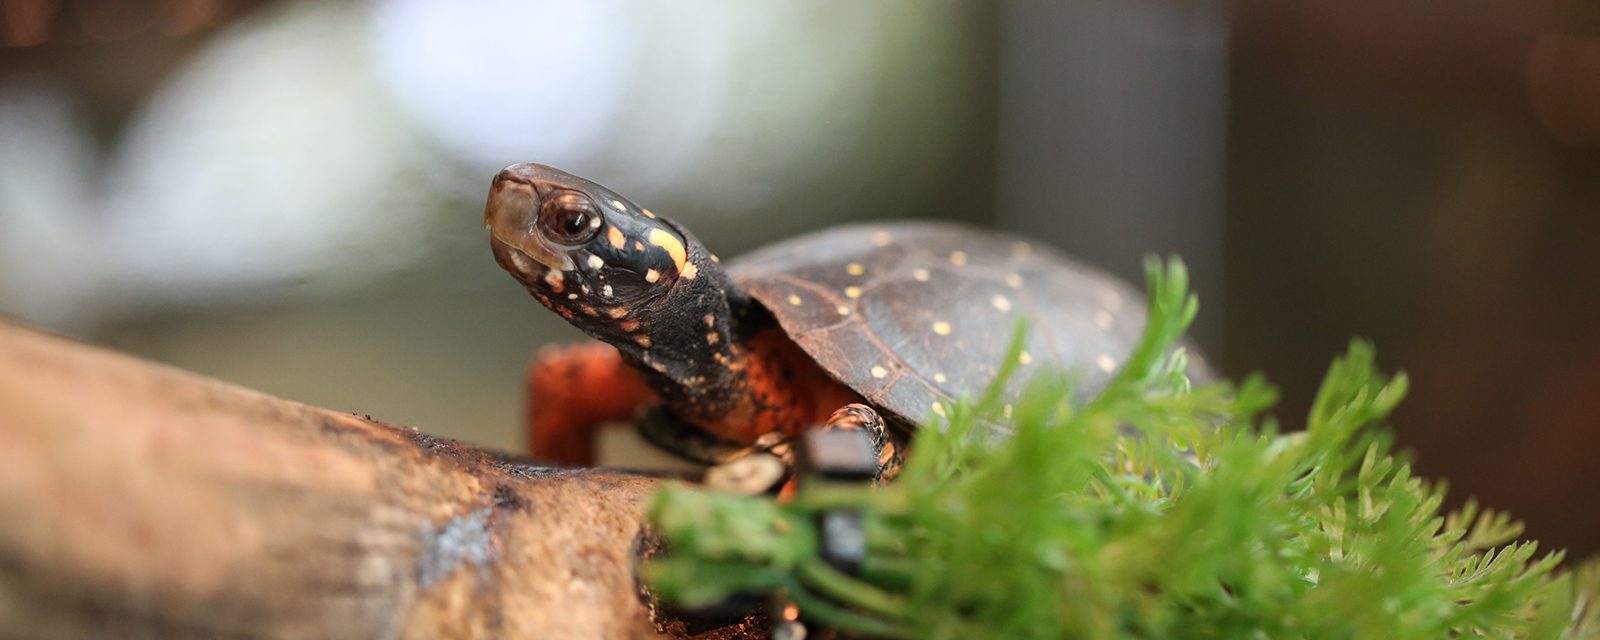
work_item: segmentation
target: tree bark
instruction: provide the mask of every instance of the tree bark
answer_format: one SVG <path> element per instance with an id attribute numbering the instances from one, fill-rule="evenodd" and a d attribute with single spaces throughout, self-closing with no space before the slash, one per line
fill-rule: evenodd
<path id="1" fill-rule="evenodd" d="M 0 638 L 199 637 L 635 638 L 659 636 L 634 581 L 640 507 L 657 480 L 616 471 L 543 468 L 363 417 L 301 405 L 0 321 Z"/>

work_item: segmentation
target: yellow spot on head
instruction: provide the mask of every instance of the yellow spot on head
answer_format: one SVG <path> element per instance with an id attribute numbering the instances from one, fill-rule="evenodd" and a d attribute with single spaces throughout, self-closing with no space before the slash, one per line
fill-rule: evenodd
<path id="1" fill-rule="evenodd" d="M 640 334 L 635 336 L 636 343 L 642 348 L 648 349 L 652 343 L 649 336 Z"/>
<path id="2" fill-rule="evenodd" d="M 928 269 L 918 268 L 913 271 L 913 278 L 918 281 L 925 282 L 929 281 L 931 278 L 931 274 Z"/>
<path id="3" fill-rule="evenodd" d="M 686 264 L 680 276 L 685 279 L 692 280 L 696 278 L 698 274 L 698 267 L 693 263 L 691 262 Z"/>
<path id="4" fill-rule="evenodd" d="M 620 329 L 630 333 L 637 330 L 640 324 L 637 320 L 626 320 L 618 324 Z"/>
<path id="5" fill-rule="evenodd" d="M 624 317 L 628 314 L 628 309 L 621 307 L 613 307 L 608 310 L 608 316 L 614 319 L 620 319 Z"/>
<path id="6" fill-rule="evenodd" d="M 844 291 L 846 296 L 852 299 L 860 298 L 862 291 L 858 286 L 848 286 Z"/>
<path id="7" fill-rule="evenodd" d="M 787 299 L 788 303 L 793 306 L 800 306 L 802 302 L 801 298 L 797 295 L 793 294 L 790 294 Z"/>
<path id="8" fill-rule="evenodd" d="M 709 313 L 704 316 L 703 319 L 707 327 L 713 327 L 715 323 L 715 319 L 714 314 Z"/>
<path id="9" fill-rule="evenodd" d="M 1021 276 L 1015 273 L 1008 273 L 1005 277 L 1005 281 L 1008 286 L 1013 289 L 1021 289 L 1023 282 Z"/>
<path id="10" fill-rule="evenodd" d="M 660 278 L 660 273 L 654 269 L 648 269 L 645 275 L 645 280 L 649 283 L 656 283 Z"/>
<path id="11" fill-rule="evenodd" d="M 948 322 L 942 321 L 937 321 L 933 323 L 933 331 L 940 336 L 948 336 L 952 331 L 952 327 Z"/>
<path id="12" fill-rule="evenodd" d="M 1002 312 L 1009 312 L 1012 308 L 1012 304 L 1010 300 L 1004 296 L 996 294 L 990 300 L 993 307 Z"/>
<path id="13" fill-rule="evenodd" d="M 885 231 L 879 231 L 872 234 L 872 241 L 875 246 L 884 247 L 890 243 L 891 237 L 889 233 Z"/>
<path id="14" fill-rule="evenodd" d="M 608 226 L 607 231 L 607 238 L 611 245 L 616 249 L 622 249 L 626 243 L 626 239 L 622 231 L 618 228 L 614 226 Z"/>
<path id="15" fill-rule="evenodd" d="M 947 413 L 942 402 L 934 401 L 931 406 L 933 412 L 941 417 L 946 417 Z"/>
<path id="16" fill-rule="evenodd" d="M 849 275 L 858 276 L 864 274 L 865 270 L 864 266 L 859 263 L 851 263 L 847 265 L 846 271 Z"/>
<path id="17" fill-rule="evenodd" d="M 1113 315 L 1107 310 L 1102 309 L 1095 312 L 1095 321 L 1098 326 L 1103 329 L 1109 329 L 1113 326 L 1114 319 Z"/>
<path id="18" fill-rule="evenodd" d="M 592 269 L 601 269 L 605 264 L 603 259 L 596 255 L 591 254 L 588 258 L 587 261 L 588 266 Z"/>
<path id="19" fill-rule="evenodd" d="M 837 313 L 841 316 L 846 316 L 850 315 L 851 311 L 848 307 L 843 305 L 836 306 Z"/>
<path id="20" fill-rule="evenodd" d="M 1104 371 L 1108 373 L 1112 372 L 1116 367 L 1116 362 L 1114 358 L 1108 354 L 1102 354 L 1097 359 L 1098 366 Z"/>
<path id="21" fill-rule="evenodd" d="M 711 260 L 715 263 L 720 263 L 720 259 L 716 254 L 712 254 L 711 256 Z"/>
<path id="22" fill-rule="evenodd" d="M 647 217 L 652 219 L 656 218 L 656 215 L 648 209 L 641 209 L 641 213 Z"/>
<path id="23" fill-rule="evenodd" d="M 1018 361 L 1020 364 L 1025 365 L 1031 364 L 1033 360 L 1032 356 L 1028 351 L 1024 350 L 1019 354 Z"/>
<path id="24" fill-rule="evenodd" d="M 672 234 L 660 228 L 653 228 L 647 238 L 650 244 L 663 248 L 673 261 L 676 268 L 679 272 L 683 271 L 686 258 L 686 250 L 681 241 Z"/>
<path id="25" fill-rule="evenodd" d="M 934 378 L 935 382 L 942 384 L 947 382 L 947 377 L 942 373 L 935 373 Z"/>
<path id="26" fill-rule="evenodd" d="M 873 366 L 870 371 L 871 375 L 875 378 L 882 379 L 887 376 L 887 370 L 881 366 Z"/>
<path id="27" fill-rule="evenodd" d="M 965 251 L 957 250 L 951 252 L 949 258 L 950 261 L 953 265 L 960 266 L 966 265 L 968 261 L 968 256 Z"/>

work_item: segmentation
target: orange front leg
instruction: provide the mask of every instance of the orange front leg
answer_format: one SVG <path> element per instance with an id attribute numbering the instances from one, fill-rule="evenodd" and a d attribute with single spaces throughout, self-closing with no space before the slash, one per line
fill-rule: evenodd
<path id="1" fill-rule="evenodd" d="M 627 364 L 615 348 L 599 341 L 575 344 L 544 347 L 534 356 L 526 376 L 525 416 L 532 454 L 539 459 L 566 465 L 592 465 L 595 429 L 604 423 L 635 418 L 640 409 L 656 398 L 637 371 Z"/>

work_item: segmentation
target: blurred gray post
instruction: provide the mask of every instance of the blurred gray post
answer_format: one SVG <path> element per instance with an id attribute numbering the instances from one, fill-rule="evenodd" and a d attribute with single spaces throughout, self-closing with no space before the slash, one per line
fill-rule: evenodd
<path id="1" fill-rule="evenodd" d="M 1204 305 L 1194 335 L 1213 355 L 1221 351 L 1222 254 L 1228 76 L 1227 18 L 1223 5 L 1206 0 L 1008 0 L 1001 19 L 998 166 L 998 219 L 1007 228 L 1039 237 L 1138 283 L 1142 283 L 1141 257 L 1151 251 L 1184 256 Z"/>

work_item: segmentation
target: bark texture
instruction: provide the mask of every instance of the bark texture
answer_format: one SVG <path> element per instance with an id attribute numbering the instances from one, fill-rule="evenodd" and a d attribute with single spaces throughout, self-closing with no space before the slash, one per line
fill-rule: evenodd
<path id="1" fill-rule="evenodd" d="M 0 638 L 160 637 L 433 638 L 637 638 L 658 636 L 635 584 L 633 566 L 642 503 L 657 481 L 617 471 L 547 469 L 370 419 L 290 402 L 0 321 Z"/>

